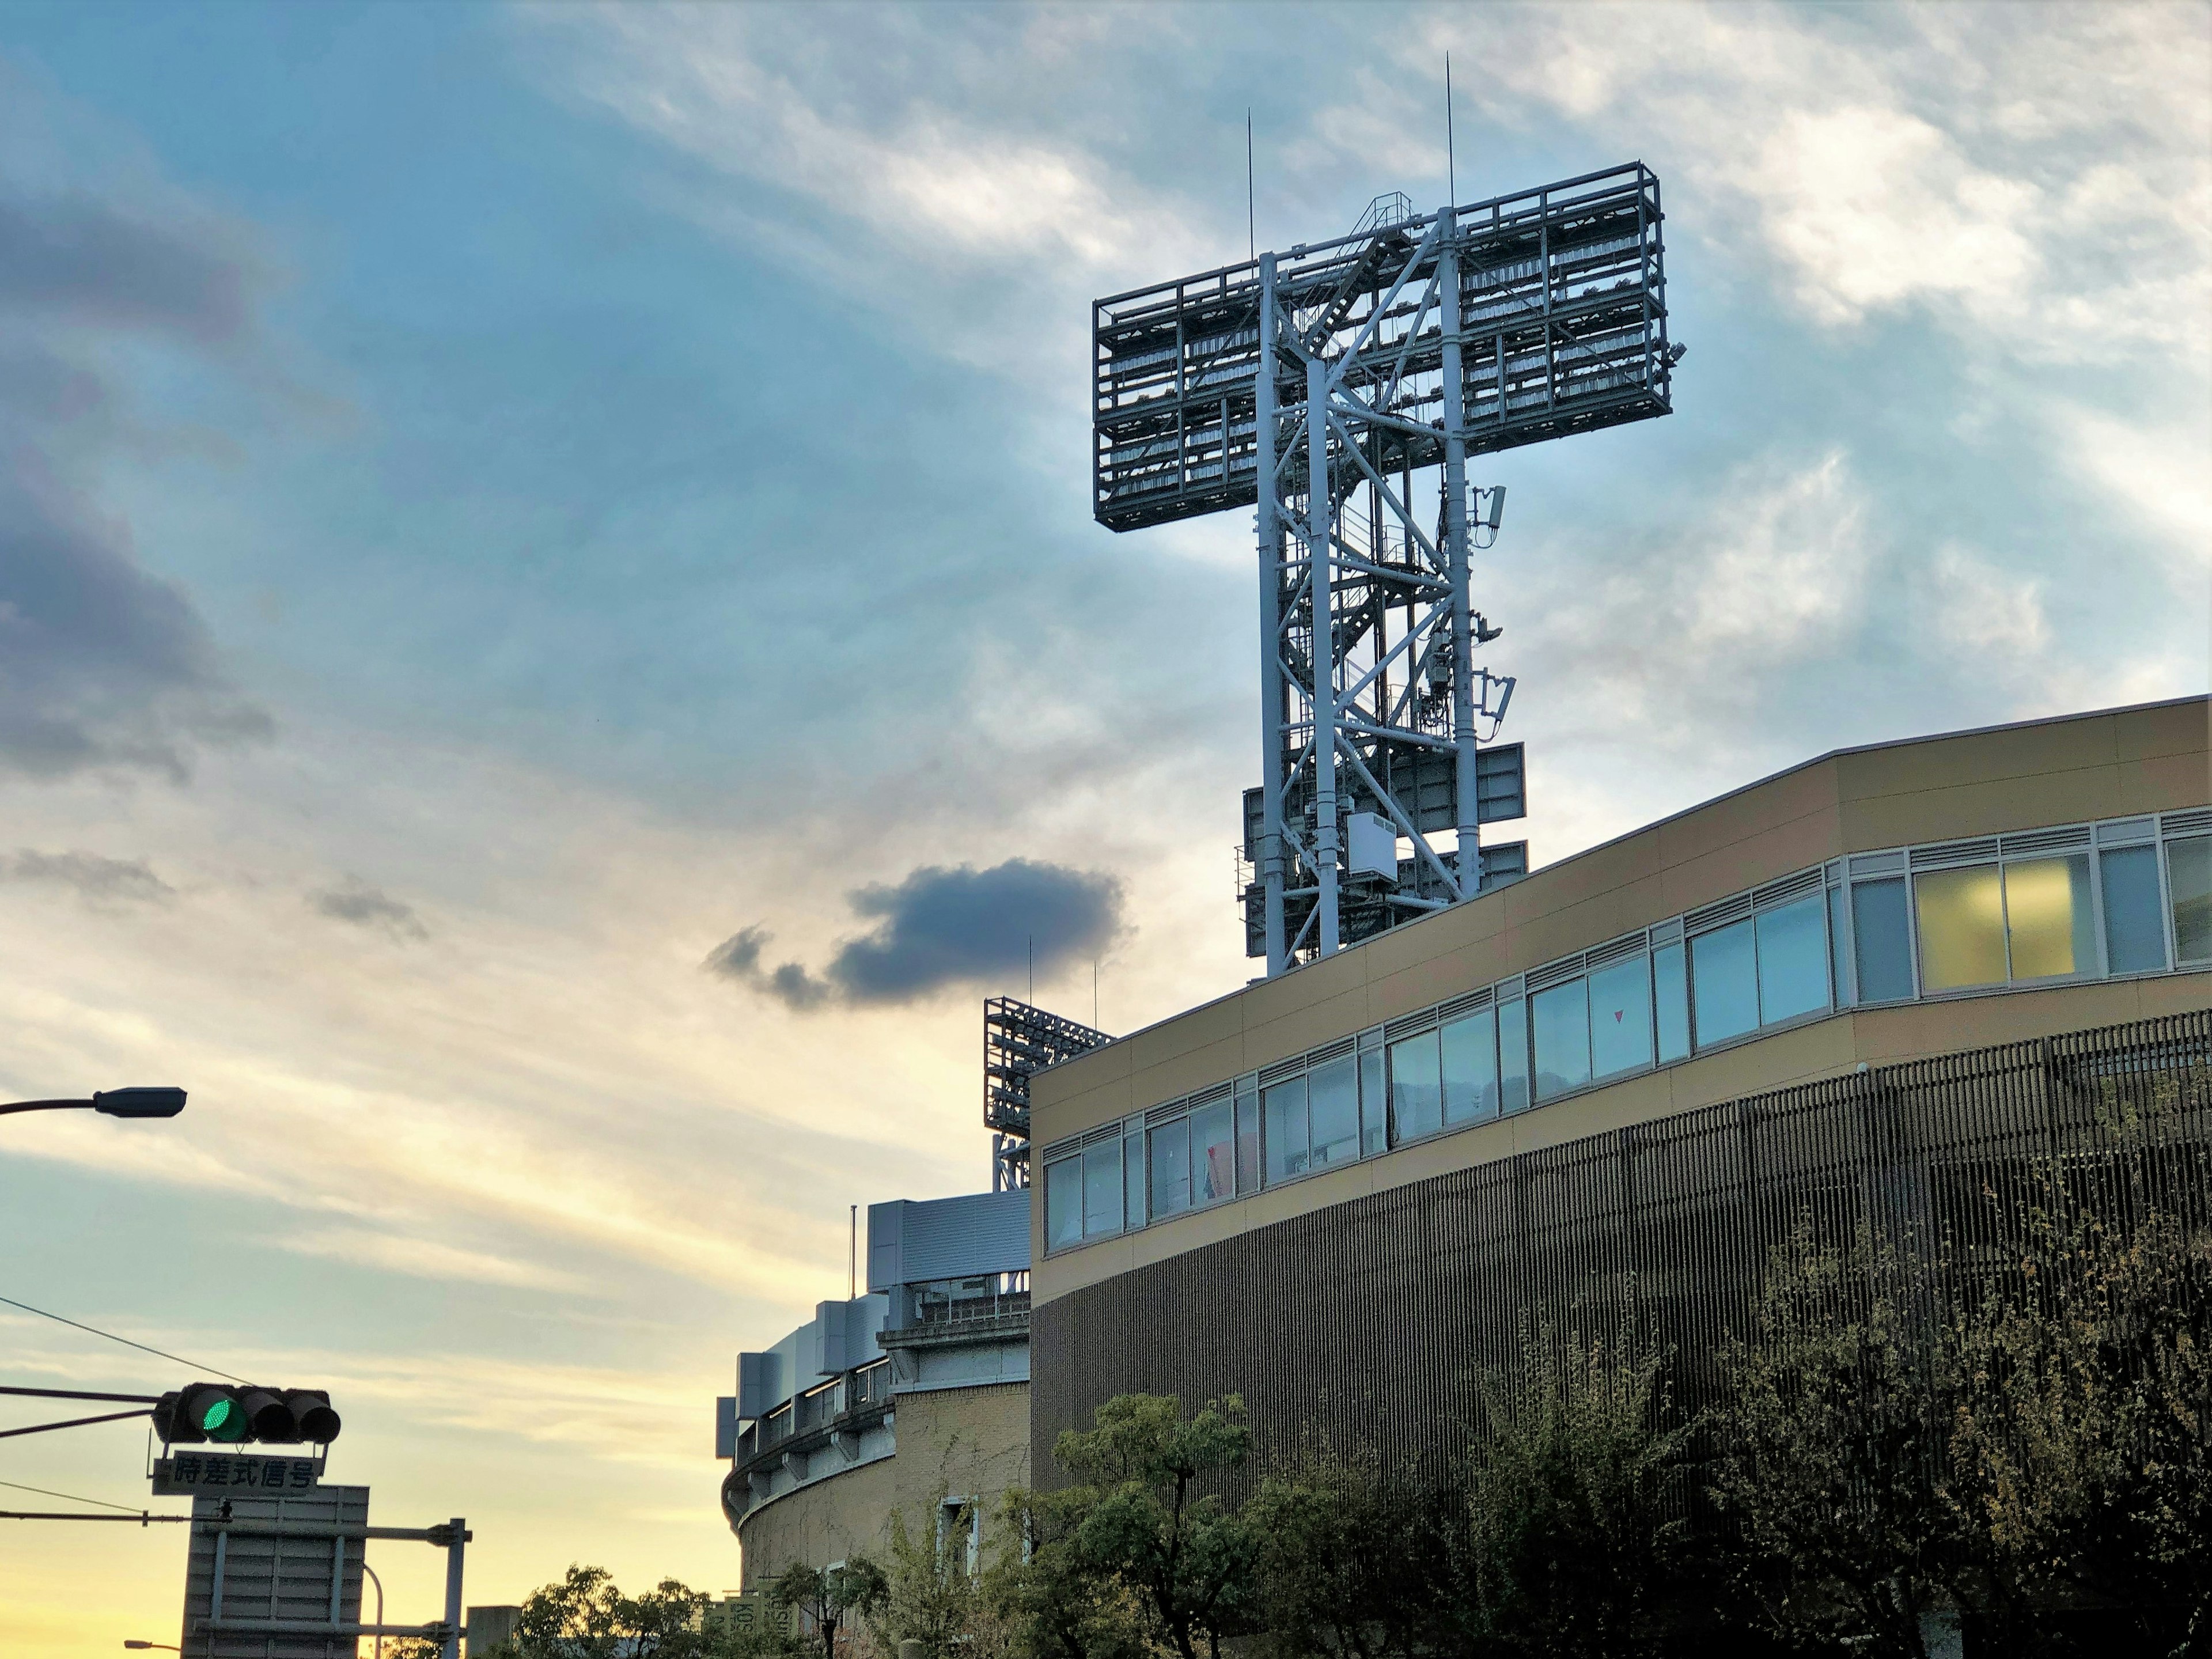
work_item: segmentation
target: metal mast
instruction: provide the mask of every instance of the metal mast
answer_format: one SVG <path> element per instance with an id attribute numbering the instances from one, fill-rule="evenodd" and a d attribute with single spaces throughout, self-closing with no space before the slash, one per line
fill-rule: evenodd
<path id="1" fill-rule="evenodd" d="M 1262 783 L 1245 800 L 1247 949 L 1275 973 L 1474 894 L 1525 867 L 1525 847 L 1482 850 L 1479 826 L 1524 811 L 1520 746 L 1490 744 L 1513 685 L 1476 664 L 1475 649 L 1497 635 L 1471 603 L 1475 535 L 1497 531 L 1503 490 L 1468 493 L 1468 456 L 1669 412 L 1671 369 L 1680 351 L 1667 343 L 1657 179 L 1637 164 L 1512 197 L 1418 216 L 1404 196 L 1380 197 L 1349 236 L 1097 302 L 1095 512 L 1119 530 L 1255 503 L 1261 586 Z"/>

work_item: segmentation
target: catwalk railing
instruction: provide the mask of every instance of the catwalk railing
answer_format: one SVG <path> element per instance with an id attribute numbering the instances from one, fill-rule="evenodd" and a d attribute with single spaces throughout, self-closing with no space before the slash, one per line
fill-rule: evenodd
<path id="1" fill-rule="evenodd" d="M 1249 1408 L 1261 1466 L 1311 1442 L 1370 1448 L 1389 1462 L 1452 1456 L 1479 1416 L 1482 1378 L 1512 1364 L 1528 1318 L 1609 1335 L 1631 1298 L 1669 1358 L 1675 1402 L 1688 1413 L 1717 1399 L 1719 1349 L 1750 1332 L 1755 1297 L 1771 1253 L 1808 1215 L 1822 1240 L 1848 1244 L 1863 1228 L 1965 1271 L 2005 1263 L 2039 1197 L 2053 1181 L 2114 1226 L 2156 1211 L 2194 1227 L 2212 1223 L 2212 1012 L 2199 1012 L 1895 1065 L 1734 1101 L 1395 1188 L 1204 1246 L 1055 1298 L 1034 1314 L 1032 1415 L 1036 1468 L 1049 1472 L 1054 1438 L 1124 1391 L 1174 1394 L 1188 1406 L 1237 1392 Z"/>

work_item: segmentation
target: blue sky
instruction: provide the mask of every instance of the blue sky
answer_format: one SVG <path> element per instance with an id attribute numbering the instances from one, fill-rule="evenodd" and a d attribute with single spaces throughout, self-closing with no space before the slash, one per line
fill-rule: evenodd
<path id="1" fill-rule="evenodd" d="M 1642 157 L 1665 181 L 1674 337 L 1688 344 L 1673 417 L 1485 462 L 1512 505 L 1481 581 L 1530 759 L 1533 854 L 1543 862 L 1832 745 L 2205 690 L 2212 514 L 2212 27 L 2203 7 L 665 8 L 0 5 L 0 1090 L 33 1096 L 130 1079 L 186 1083 L 193 1107 L 169 1126 L 9 1119 L 0 1185 L 9 1295 L 275 1382 L 328 1382 L 351 1407 L 336 1474 L 374 1482 L 380 1516 L 471 1516 L 471 1601 L 511 1600 L 576 1559 L 734 1586 L 705 1426 L 735 1349 L 771 1341 L 843 1281 L 846 1206 L 978 1184 L 977 995 L 1023 988 L 1006 917 L 1036 904 L 1046 1002 L 1125 1030 L 1243 979 L 1228 855 L 1256 743 L 1249 520 L 1239 514 L 1116 538 L 1088 520 L 1085 337 L 1091 297 L 1243 254 L 1244 112 L 1253 110 L 1261 246 L 1340 233 L 1378 191 L 1444 198 L 1441 58 L 1452 52 L 1462 200 Z M 149 1533 L 93 1551 L 53 1528 L 0 1558 L 0 1650 L 71 1656 L 170 1628 L 181 1544 Z M 141 1437 L 104 1430 L 8 1443 L 0 1479 L 131 1501 Z M 91 1388 L 180 1382 L 159 1364 L 11 1315 L 9 1374 Z M 981 905 L 1001 925 L 963 954 L 929 933 Z M 428 1603 L 434 1563 L 394 1553 L 388 1582 Z"/>

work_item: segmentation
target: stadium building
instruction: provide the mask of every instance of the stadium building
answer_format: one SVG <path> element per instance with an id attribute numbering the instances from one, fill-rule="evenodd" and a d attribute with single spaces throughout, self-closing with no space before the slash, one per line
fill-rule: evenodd
<path id="1" fill-rule="evenodd" d="M 2173 1133 L 2205 1136 L 2204 1069 L 2212 1042 L 2212 795 L 2206 699 L 2201 697 L 1835 751 L 1043 1070 L 1032 1079 L 1031 1462 L 1046 1480 L 1054 1438 L 1121 1391 L 1246 1398 L 1263 1459 L 1313 1434 L 1415 1458 L 1447 1450 L 1484 1370 L 1510 1357 L 1528 1315 L 1566 1317 L 1636 1288 L 1694 1383 L 1773 1242 L 1802 1213 L 1930 1234 L 1958 1223 L 1999 1165 L 2064 1153 L 2109 1133 L 2116 1099 L 2183 1103 Z"/>

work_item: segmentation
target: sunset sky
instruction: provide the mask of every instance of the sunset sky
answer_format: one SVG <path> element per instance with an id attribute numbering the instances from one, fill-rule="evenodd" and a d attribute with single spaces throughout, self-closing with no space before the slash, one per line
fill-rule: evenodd
<path id="1" fill-rule="evenodd" d="M 1480 463 L 1511 505 L 1476 579 L 1528 757 L 1532 858 L 1541 864 L 1830 747 L 2207 690 L 2212 522 L 2212 9 L 2185 6 L 915 7 L 71 4 L 0 8 L 0 1099 L 177 1082 L 192 1103 L 167 1124 L 60 1114 L 0 1118 L 0 1294 L 258 1381 L 328 1387 L 348 1421 L 328 1478 L 370 1484 L 380 1524 L 470 1519 L 469 1601 L 514 1601 L 574 1561 L 734 1589 L 711 1425 L 738 1348 L 765 1346 L 846 1285 L 848 1206 L 982 1187 L 979 998 L 1026 990 L 1120 1033 L 1243 981 L 1230 848 L 1259 762 L 1251 518 L 1241 512 L 1116 538 L 1089 518 L 1089 301 L 1244 255 L 1249 107 L 1261 248 L 1342 234 L 1380 191 L 1445 200 L 1443 54 L 1451 52 L 1462 201 L 1641 158 L 1666 190 L 1676 414 Z M 177 1630 L 185 1529 L 1 1522 L 0 1654 L 77 1659 Z M 0 1382 L 154 1391 L 198 1373 L 0 1305 Z M 0 1443 L 0 1480 L 140 1507 L 145 1430 L 132 1423 Z M 436 1552 L 377 1547 L 394 1618 L 435 1613 Z"/>

